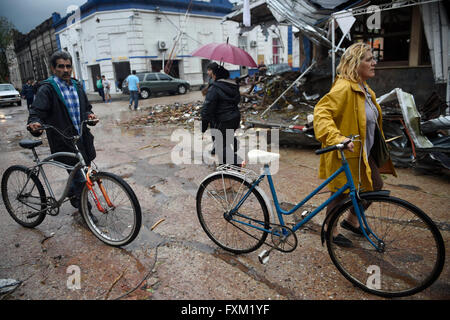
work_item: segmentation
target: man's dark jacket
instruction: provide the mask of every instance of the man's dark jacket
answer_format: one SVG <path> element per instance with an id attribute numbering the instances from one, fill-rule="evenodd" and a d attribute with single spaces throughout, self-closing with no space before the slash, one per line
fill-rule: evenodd
<path id="1" fill-rule="evenodd" d="M 32 99 L 34 97 L 34 93 L 33 86 L 31 85 L 25 84 L 22 89 L 21 94 L 23 96 L 28 100 L 28 99 Z"/>
<path id="2" fill-rule="evenodd" d="M 221 123 L 229 121 L 240 117 L 240 112 L 238 106 L 240 99 L 239 86 L 230 80 L 217 80 L 211 84 L 207 92 L 201 113 L 202 121 L 202 132 L 206 131 L 209 123 L 213 127 L 219 127 Z"/>
<path id="3" fill-rule="evenodd" d="M 51 125 L 59 129 L 67 136 L 73 136 L 78 134 L 76 129 L 72 122 L 62 94 L 56 82 L 51 77 L 41 83 L 33 103 L 32 104 L 29 113 L 28 124 L 35 122 Z M 46 130 L 51 153 L 62 152 L 75 152 L 71 142 L 66 139 L 52 129 Z M 78 147 L 82 153 L 87 165 L 96 157 L 96 153 L 94 145 L 94 138 L 89 129 L 84 126 L 82 139 L 78 143 Z M 72 83 L 76 86 L 80 108 L 80 123 L 88 119 L 88 115 L 92 113 L 92 106 L 88 101 L 86 94 L 78 81 L 72 78 Z M 63 157 L 57 159 L 72 166 L 77 162 L 75 159 Z M 34 136 L 38 136 L 41 134 L 35 133 Z"/>

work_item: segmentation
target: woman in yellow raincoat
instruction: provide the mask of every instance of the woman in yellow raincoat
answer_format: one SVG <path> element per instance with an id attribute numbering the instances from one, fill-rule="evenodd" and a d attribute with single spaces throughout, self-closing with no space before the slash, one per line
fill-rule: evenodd
<path id="1" fill-rule="evenodd" d="M 349 143 L 344 152 L 349 164 L 356 187 L 363 191 L 381 190 L 383 184 L 378 167 L 370 153 L 371 148 L 374 142 L 375 130 L 377 124 L 382 133 L 382 114 L 380 106 L 377 104 L 374 92 L 368 87 L 366 80 L 375 76 L 375 68 L 376 62 L 373 57 L 370 46 L 363 43 L 354 43 L 344 53 L 337 68 L 337 76 L 330 91 L 319 101 L 314 110 L 314 131 L 317 139 L 322 142 L 322 147 L 338 144 L 349 140 L 348 135 L 359 135 L 360 142 Z M 338 150 L 320 155 L 319 177 L 325 179 L 332 175 L 342 164 Z M 355 214 L 350 214 L 340 226 L 357 234 L 362 234 Z M 329 188 L 333 194 L 347 182 L 344 172 L 329 184 Z M 335 243 L 344 246 L 350 246 L 352 242 L 341 234 L 333 235 Z M 390 158 L 382 167 L 382 172 L 396 174 Z M 341 201 L 347 196 L 343 194 L 327 206 L 327 215 Z M 360 153 L 362 157 L 360 162 Z"/>

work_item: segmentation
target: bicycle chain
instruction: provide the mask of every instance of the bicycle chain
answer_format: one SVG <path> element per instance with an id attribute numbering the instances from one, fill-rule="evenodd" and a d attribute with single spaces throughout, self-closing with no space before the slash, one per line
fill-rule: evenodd
<path id="1" fill-rule="evenodd" d="M 291 249 L 287 250 L 282 249 L 278 246 L 274 244 L 274 245 L 271 244 L 266 241 L 263 243 L 270 247 L 277 250 L 282 252 L 287 253 L 294 251 L 296 249 L 298 242 L 295 232 L 290 228 L 285 225 L 282 225 L 274 223 L 269 222 L 269 225 L 271 229 L 280 228 L 284 228 L 288 230 L 291 236 L 292 234 L 295 240 L 295 245 L 293 245 Z M 249 233 L 238 226 L 232 223 L 231 219 L 229 222 L 234 226 L 250 236 L 256 240 L 260 240 L 258 238 Z M 245 217 L 247 219 L 251 221 L 256 222 L 263 224 L 263 221 L 254 219 L 253 218 Z M 269 232 L 272 236 L 272 243 L 274 242 L 273 239 L 273 232 Z M 289 236 L 285 238 L 287 239 Z"/>

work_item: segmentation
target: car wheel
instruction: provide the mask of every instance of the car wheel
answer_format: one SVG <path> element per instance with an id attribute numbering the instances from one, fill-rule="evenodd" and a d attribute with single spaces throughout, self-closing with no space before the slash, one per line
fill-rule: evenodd
<path id="1" fill-rule="evenodd" d="M 186 87 L 184 85 L 180 85 L 178 88 L 178 93 L 181 94 L 185 94 L 187 91 Z"/>
<path id="2" fill-rule="evenodd" d="M 142 99 L 148 99 L 150 96 L 150 90 L 146 89 L 141 89 L 140 95 Z"/>
<path id="3" fill-rule="evenodd" d="M 22 105 L 22 101 L 20 101 L 16 103 L 18 104 L 16 105 L 21 106 Z"/>

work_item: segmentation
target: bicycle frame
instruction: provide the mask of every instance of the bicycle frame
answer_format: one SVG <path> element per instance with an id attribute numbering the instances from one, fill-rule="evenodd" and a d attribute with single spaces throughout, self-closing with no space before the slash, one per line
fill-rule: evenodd
<path id="1" fill-rule="evenodd" d="M 349 195 L 354 207 L 360 226 L 365 226 L 362 230 L 363 234 L 376 250 L 382 250 L 383 243 L 372 231 L 368 225 L 364 213 L 364 209 L 359 206 L 357 199 L 357 193 L 348 163 L 345 157 L 343 150 L 339 150 L 342 158 L 342 166 L 337 170 L 318 187 L 290 210 L 288 211 L 283 210 L 280 206 L 270 170 L 269 165 L 264 165 L 263 173 L 253 183 L 247 192 L 229 213 L 231 217 L 235 216 L 246 217 L 243 215 L 238 213 L 240 206 L 244 203 L 251 193 L 254 188 L 267 176 L 268 181 L 280 224 L 281 226 L 285 226 L 283 215 L 290 215 L 294 213 L 308 201 L 318 193 L 341 173 L 344 172 L 347 179 L 347 183 L 314 210 L 309 213 L 300 221 L 292 227 L 292 231 L 296 231 L 308 222 L 331 202 L 347 190 L 349 190 Z M 270 233 L 273 231 L 235 219 L 231 218 L 231 221 L 237 222 L 256 229 Z M 368 235 L 373 235 L 380 245 L 376 245 Z M 365 229 L 369 231 L 367 235 Z"/>
<path id="2" fill-rule="evenodd" d="M 31 168 L 31 173 L 36 173 L 37 176 L 41 175 L 52 199 L 55 199 L 56 203 L 51 205 L 51 209 L 56 208 L 61 206 L 70 190 L 71 183 L 76 173 L 80 171 L 86 183 L 87 188 L 91 191 L 96 205 L 99 211 L 106 214 L 108 211 L 102 207 L 100 202 L 93 188 L 94 183 L 91 181 L 90 176 L 91 169 L 87 165 L 76 143 L 79 139 L 78 135 L 73 141 L 73 145 L 77 153 L 63 152 L 59 152 L 52 154 L 41 161 L 40 161 L 35 149 L 36 148 L 31 148 L 34 156 L 34 162 L 37 164 Z M 70 174 L 61 197 L 57 200 L 45 173 L 43 166 L 46 164 L 56 166 L 70 171 Z M 105 189 L 100 180 L 97 181 L 101 192 L 107 204 L 110 208 L 114 208 L 115 206 L 110 200 Z M 73 167 L 54 159 L 59 157 L 69 157 L 79 160 Z"/>
<path id="3" fill-rule="evenodd" d="M 61 206 L 69 191 L 71 183 L 75 175 L 79 170 L 83 176 L 86 180 L 86 174 L 85 170 L 80 170 L 81 169 L 86 167 L 85 162 L 80 152 L 76 153 L 62 152 L 55 153 L 51 155 L 40 161 L 35 149 L 32 149 L 35 159 L 36 165 L 32 168 L 32 172 L 37 172 L 37 176 L 41 175 L 43 179 L 47 189 L 51 197 L 56 200 L 57 207 Z M 43 166 L 47 164 L 55 166 L 71 171 L 71 172 L 67 181 L 60 199 L 57 200 L 46 175 Z M 55 160 L 54 159 L 61 156 L 74 158 L 78 160 L 78 163 L 73 166 L 71 166 Z"/>

